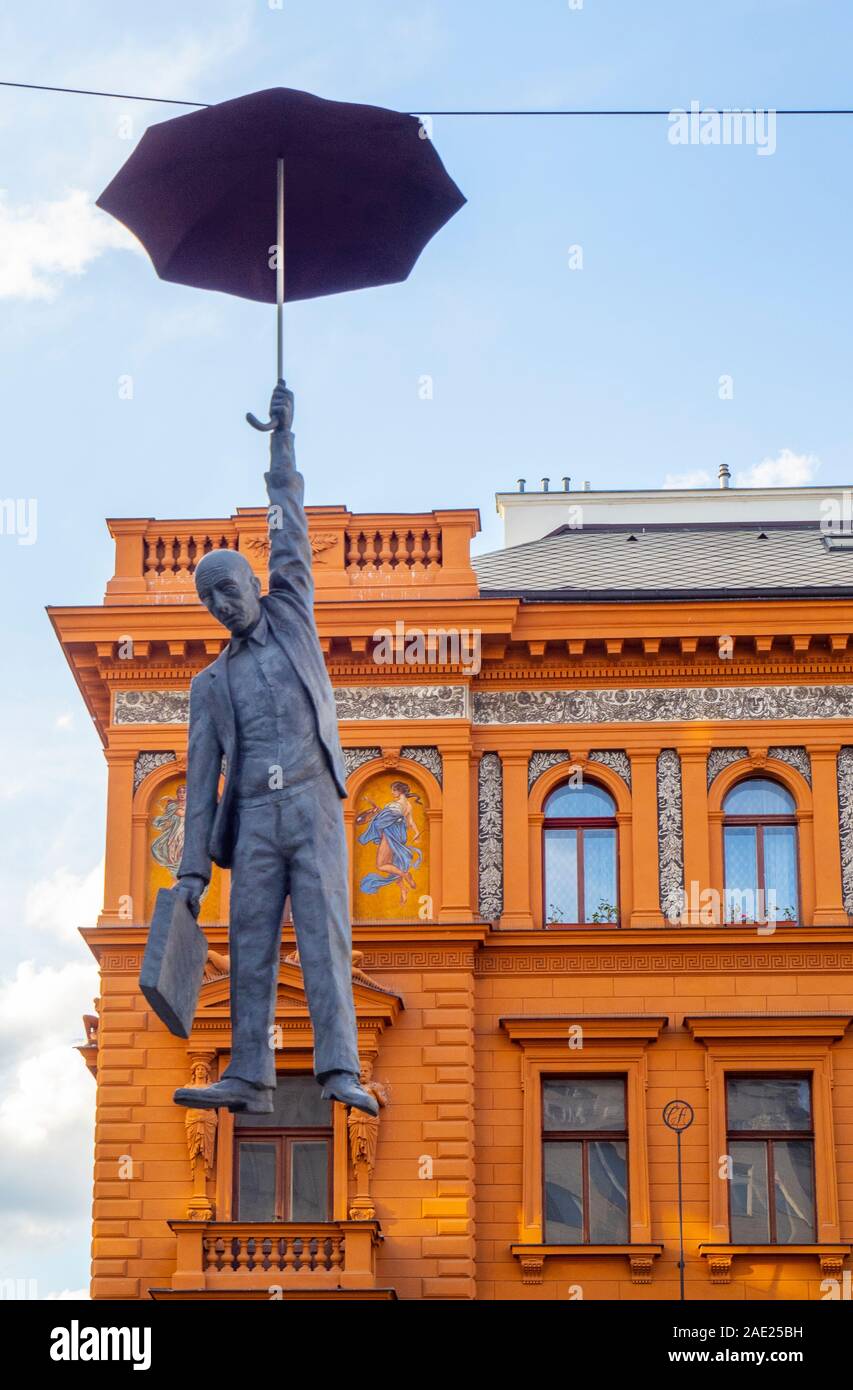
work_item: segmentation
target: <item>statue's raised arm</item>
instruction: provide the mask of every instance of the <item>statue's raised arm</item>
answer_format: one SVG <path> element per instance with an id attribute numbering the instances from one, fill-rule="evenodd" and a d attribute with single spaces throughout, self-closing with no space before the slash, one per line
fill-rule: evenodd
<path id="1" fill-rule="evenodd" d="M 279 381 L 271 397 L 270 414 L 278 422 L 270 437 L 270 469 L 265 475 L 269 503 L 268 518 L 270 545 L 269 558 L 269 586 L 271 592 L 284 592 L 311 608 L 313 601 L 312 555 L 304 504 L 304 480 L 296 468 L 292 426 L 294 397 L 283 381 Z"/>

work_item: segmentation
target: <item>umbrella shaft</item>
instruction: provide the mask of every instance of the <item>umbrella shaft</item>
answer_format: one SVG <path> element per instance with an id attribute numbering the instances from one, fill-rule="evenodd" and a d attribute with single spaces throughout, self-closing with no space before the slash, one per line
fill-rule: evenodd
<path id="1" fill-rule="evenodd" d="M 276 267 L 277 339 L 277 380 L 283 380 L 283 324 L 284 278 L 285 274 L 284 257 L 284 159 L 280 156 L 277 160 L 277 256 Z"/>

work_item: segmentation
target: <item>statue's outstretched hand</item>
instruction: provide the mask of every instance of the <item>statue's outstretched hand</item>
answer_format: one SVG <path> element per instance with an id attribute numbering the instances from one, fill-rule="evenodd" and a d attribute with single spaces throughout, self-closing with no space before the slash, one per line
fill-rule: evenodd
<path id="1" fill-rule="evenodd" d="M 288 388 L 283 380 L 279 380 L 272 394 L 270 405 L 270 415 L 277 423 L 277 429 L 287 431 L 291 430 L 294 411 L 294 399 L 293 392 Z"/>
<path id="2" fill-rule="evenodd" d="M 175 888 L 176 895 L 185 901 L 193 914 L 197 919 L 200 909 L 200 900 L 206 886 L 206 881 L 201 877 L 194 875 L 186 875 L 179 879 Z"/>

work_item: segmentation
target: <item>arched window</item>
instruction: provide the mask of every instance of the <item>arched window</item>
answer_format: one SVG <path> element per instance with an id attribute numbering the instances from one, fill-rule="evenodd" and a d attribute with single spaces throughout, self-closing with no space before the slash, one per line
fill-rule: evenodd
<path id="1" fill-rule="evenodd" d="M 611 795 L 600 786 L 587 782 L 577 786 L 570 782 L 557 787 L 549 796 L 544 806 L 544 918 L 546 925 L 618 922 L 616 805 Z"/>
<path id="2" fill-rule="evenodd" d="M 768 778 L 755 777 L 738 782 L 728 793 L 723 803 L 724 835 L 725 922 L 799 921 L 799 907 L 796 805 L 792 796 L 781 784 Z"/>

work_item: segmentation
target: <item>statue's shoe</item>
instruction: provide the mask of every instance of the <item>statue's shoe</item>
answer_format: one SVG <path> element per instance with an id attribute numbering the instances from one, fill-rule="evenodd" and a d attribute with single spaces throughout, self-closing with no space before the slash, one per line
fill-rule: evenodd
<path id="1" fill-rule="evenodd" d="M 359 1109 L 373 1116 L 377 1116 L 380 1109 L 375 1098 L 361 1087 L 358 1078 L 349 1073 L 335 1072 L 328 1077 L 322 1089 L 322 1098 L 327 1099 L 334 1099 L 345 1105 Z"/>
<path id="2" fill-rule="evenodd" d="M 239 1078 L 225 1078 L 206 1087 L 183 1087 L 176 1090 L 173 1099 L 176 1104 L 194 1108 L 211 1109 L 226 1107 L 233 1112 L 268 1114 L 273 1112 L 273 1093 L 271 1088 L 260 1089 Z"/>

